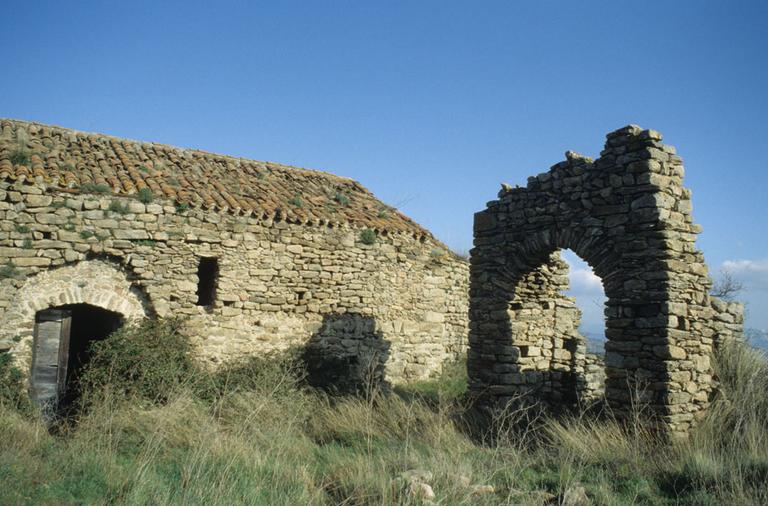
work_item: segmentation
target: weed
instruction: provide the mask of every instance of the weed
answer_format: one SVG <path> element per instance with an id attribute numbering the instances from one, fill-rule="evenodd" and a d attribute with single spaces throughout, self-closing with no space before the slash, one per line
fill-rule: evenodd
<path id="1" fill-rule="evenodd" d="M 72 222 L 68 222 L 64 224 L 62 228 L 66 231 L 67 231 L 71 232 L 75 230 L 76 227 L 75 224 L 71 223 Z"/>
<path id="2" fill-rule="evenodd" d="M 376 232 L 373 229 L 367 228 L 362 230 L 359 237 L 360 241 L 364 244 L 368 245 L 372 245 L 376 242 L 377 236 Z"/>
<path id="3" fill-rule="evenodd" d="M 80 186 L 81 191 L 88 193 L 103 194 L 110 192 L 110 187 L 104 183 L 94 184 L 96 183 L 85 183 Z"/>
<path id="4" fill-rule="evenodd" d="M 144 165 L 139 165 L 138 168 L 139 171 L 146 174 L 150 172 L 148 168 Z"/>
<path id="5" fill-rule="evenodd" d="M 139 201 L 146 204 L 150 203 L 154 200 L 154 196 L 151 189 L 147 187 L 143 187 L 138 191 L 137 196 Z"/>
<path id="6" fill-rule="evenodd" d="M 147 240 L 137 240 L 133 242 L 138 246 L 154 247 L 157 244 L 155 240 L 151 240 L 145 239 Z"/>
<path id="7" fill-rule="evenodd" d="M 31 158 L 30 154 L 26 151 L 22 149 L 17 149 L 10 154 L 9 159 L 13 165 L 22 165 L 27 166 L 31 163 Z"/>
<path id="8" fill-rule="evenodd" d="M 383 208 L 379 210 L 377 216 L 380 219 L 387 219 L 389 216 L 389 211 L 386 209 Z"/>
<path id="9" fill-rule="evenodd" d="M 28 226 L 19 224 L 18 223 L 15 227 L 15 231 L 18 233 L 25 234 L 30 232 L 31 230 Z"/>
<path id="10" fill-rule="evenodd" d="M 118 200 L 112 200 L 108 208 L 108 211 L 117 214 L 124 215 L 129 213 L 129 208 L 127 203 L 122 203 Z"/>
<path id="11" fill-rule="evenodd" d="M 430 256 L 431 260 L 435 263 L 441 263 L 445 260 L 446 256 L 446 251 L 440 248 L 433 248 L 430 252 Z"/>
<path id="12" fill-rule="evenodd" d="M 301 196 L 294 196 L 289 200 L 289 204 L 295 207 L 300 208 L 302 207 L 302 201 L 300 197 Z"/>
<path id="13" fill-rule="evenodd" d="M 23 375 L 20 369 L 13 364 L 11 355 L 2 351 L 0 354 L 0 405 L 5 405 L 17 410 L 28 413 L 31 409 L 31 405 L 28 398 L 25 393 Z"/>
<path id="14" fill-rule="evenodd" d="M 82 230 L 79 234 L 82 239 L 88 239 L 95 236 L 95 234 L 93 231 L 85 229 L 86 230 Z"/>
<path id="15" fill-rule="evenodd" d="M 0 279 L 9 279 L 18 277 L 20 273 L 18 269 L 12 261 L 8 259 L 7 263 L 0 267 Z"/>
<path id="16" fill-rule="evenodd" d="M 334 197 L 334 200 L 340 205 L 344 207 L 349 206 L 350 202 L 350 198 L 346 195 L 340 192 L 337 192 Z"/>
<path id="17" fill-rule="evenodd" d="M 22 243 L 22 248 L 25 249 L 32 249 L 33 245 L 32 240 L 29 238 L 25 238 Z"/>
<path id="18" fill-rule="evenodd" d="M 55 209 L 58 209 L 66 207 L 66 201 L 62 200 L 56 200 L 58 201 L 53 201 L 50 206 Z"/>
<path id="19" fill-rule="evenodd" d="M 187 211 L 191 208 L 188 202 L 178 202 L 175 204 L 175 208 L 178 213 L 182 213 Z"/>

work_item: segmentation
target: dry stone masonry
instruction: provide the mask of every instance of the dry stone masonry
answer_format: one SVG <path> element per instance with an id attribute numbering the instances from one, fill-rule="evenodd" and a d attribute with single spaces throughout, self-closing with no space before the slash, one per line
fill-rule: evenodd
<path id="1" fill-rule="evenodd" d="M 694 244 L 700 227 L 692 222 L 691 192 L 683 186 L 684 165 L 673 147 L 663 144 L 660 132 L 629 126 L 610 133 L 597 161 L 572 152 L 547 172 L 529 179 L 526 188 L 503 186 L 497 199 L 475 215 L 474 236 L 470 273 L 470 323 L 468 365 L 471 390 L 481 405 L 493 406 L 534 401 L 557 408 L 595 399 L 601 378 L 598 359 L 585 357 L 583 340 L 577 331 L 579 315 L 571 300 L 561 294 L 567 283 L 565 267 L 556 252 L 567 247 L 584 259 L 602 280 L 607 298 L 606 308 L 605 399 L 614 412 L 625 417 L 637 402 L 649 408 L 660 428 L 683 435 L 705 411 L 714 386 L 710 358 L 714 343 L 740 333 L 742 321 L 741 305 L 723 302 L 707 294 L 711 284 L 702 254 Z"/>
<path id="2" fill-rule="evenodd" d="M 49 308 L 82 304 L 112 311 L 126 320 L 154 316 L 185 316 L 200 359 L 213 365 L 247 355 L 305 345 L 326 379 L 340 373 L 327 372 L 333 364 L 342 364 L 347 372 L 358 373 L 372 360 L 385 380 L 395 382 L 425 378 L 439 371 L 444 361 L 457 357 L 466 347 L 468 265 L 411 220 L 377 200 L 358 183 L 331 174 L 127 140 L 19 121 L 1 120 L 0 125 L 0 349 L 10 352 L 27 371 L 31 364 L 36 314 Z"/>

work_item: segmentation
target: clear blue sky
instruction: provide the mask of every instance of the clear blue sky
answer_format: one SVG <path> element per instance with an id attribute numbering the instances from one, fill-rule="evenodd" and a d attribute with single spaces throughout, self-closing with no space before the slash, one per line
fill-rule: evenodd
<path id="1" fill-rule="evenodd" d="M 0 74 L 0 115 L 85 130 L 327 170 L 357 179 L 390 204 L 396 205 L 456 250 L 470 248 L 472 214 L 494 198 L 501 180 L 517 185 L 561 159 L 568 148 L 596 157 L 607 132 L 631 122 L 664 132 L 666 142 L 676 145 L 686 164 L 686 185 L 694 191 L 694 219 L 705 228 L 698 242 L 714 273 L 726 262 L 747 282 L 750 325 L 768 329 L 768 169 L 765 156 L 768 103 L 768 2 L 720 1 L 569 2 L 311 1 L 298 2 L 5 2 L 0 28 L 3 56 Z"/>

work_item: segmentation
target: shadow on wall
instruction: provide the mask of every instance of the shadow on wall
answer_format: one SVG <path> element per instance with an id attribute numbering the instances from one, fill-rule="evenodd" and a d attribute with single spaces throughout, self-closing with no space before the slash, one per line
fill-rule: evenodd
<path id="1" fill-rule="evenodd" d="M 382 333 L 376 329 L 376 321 L 373 317 L 355 313 L 325 314 L 320 328 L 310 338 L 302 355 L 307 374 L 307 382 L 312 386 L 336 393 L 361 393 L 373 388 L 389 388 L 385 373 L 385 365 L 389 357 L 390 343 L 383 339 Z"/>

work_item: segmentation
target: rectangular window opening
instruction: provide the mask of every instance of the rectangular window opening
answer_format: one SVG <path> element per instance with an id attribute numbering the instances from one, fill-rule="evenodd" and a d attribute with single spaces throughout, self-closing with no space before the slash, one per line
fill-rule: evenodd
<path id="1" fill-rule="evenodd" d="M 199 262 L 198 271 L 198 288 L 197 293 L 198 297 L 197 306 L 213 306 L 216 295 L 216 289 L 218 274 L 218 259 L 214 257 L 201 257 Z"/>

